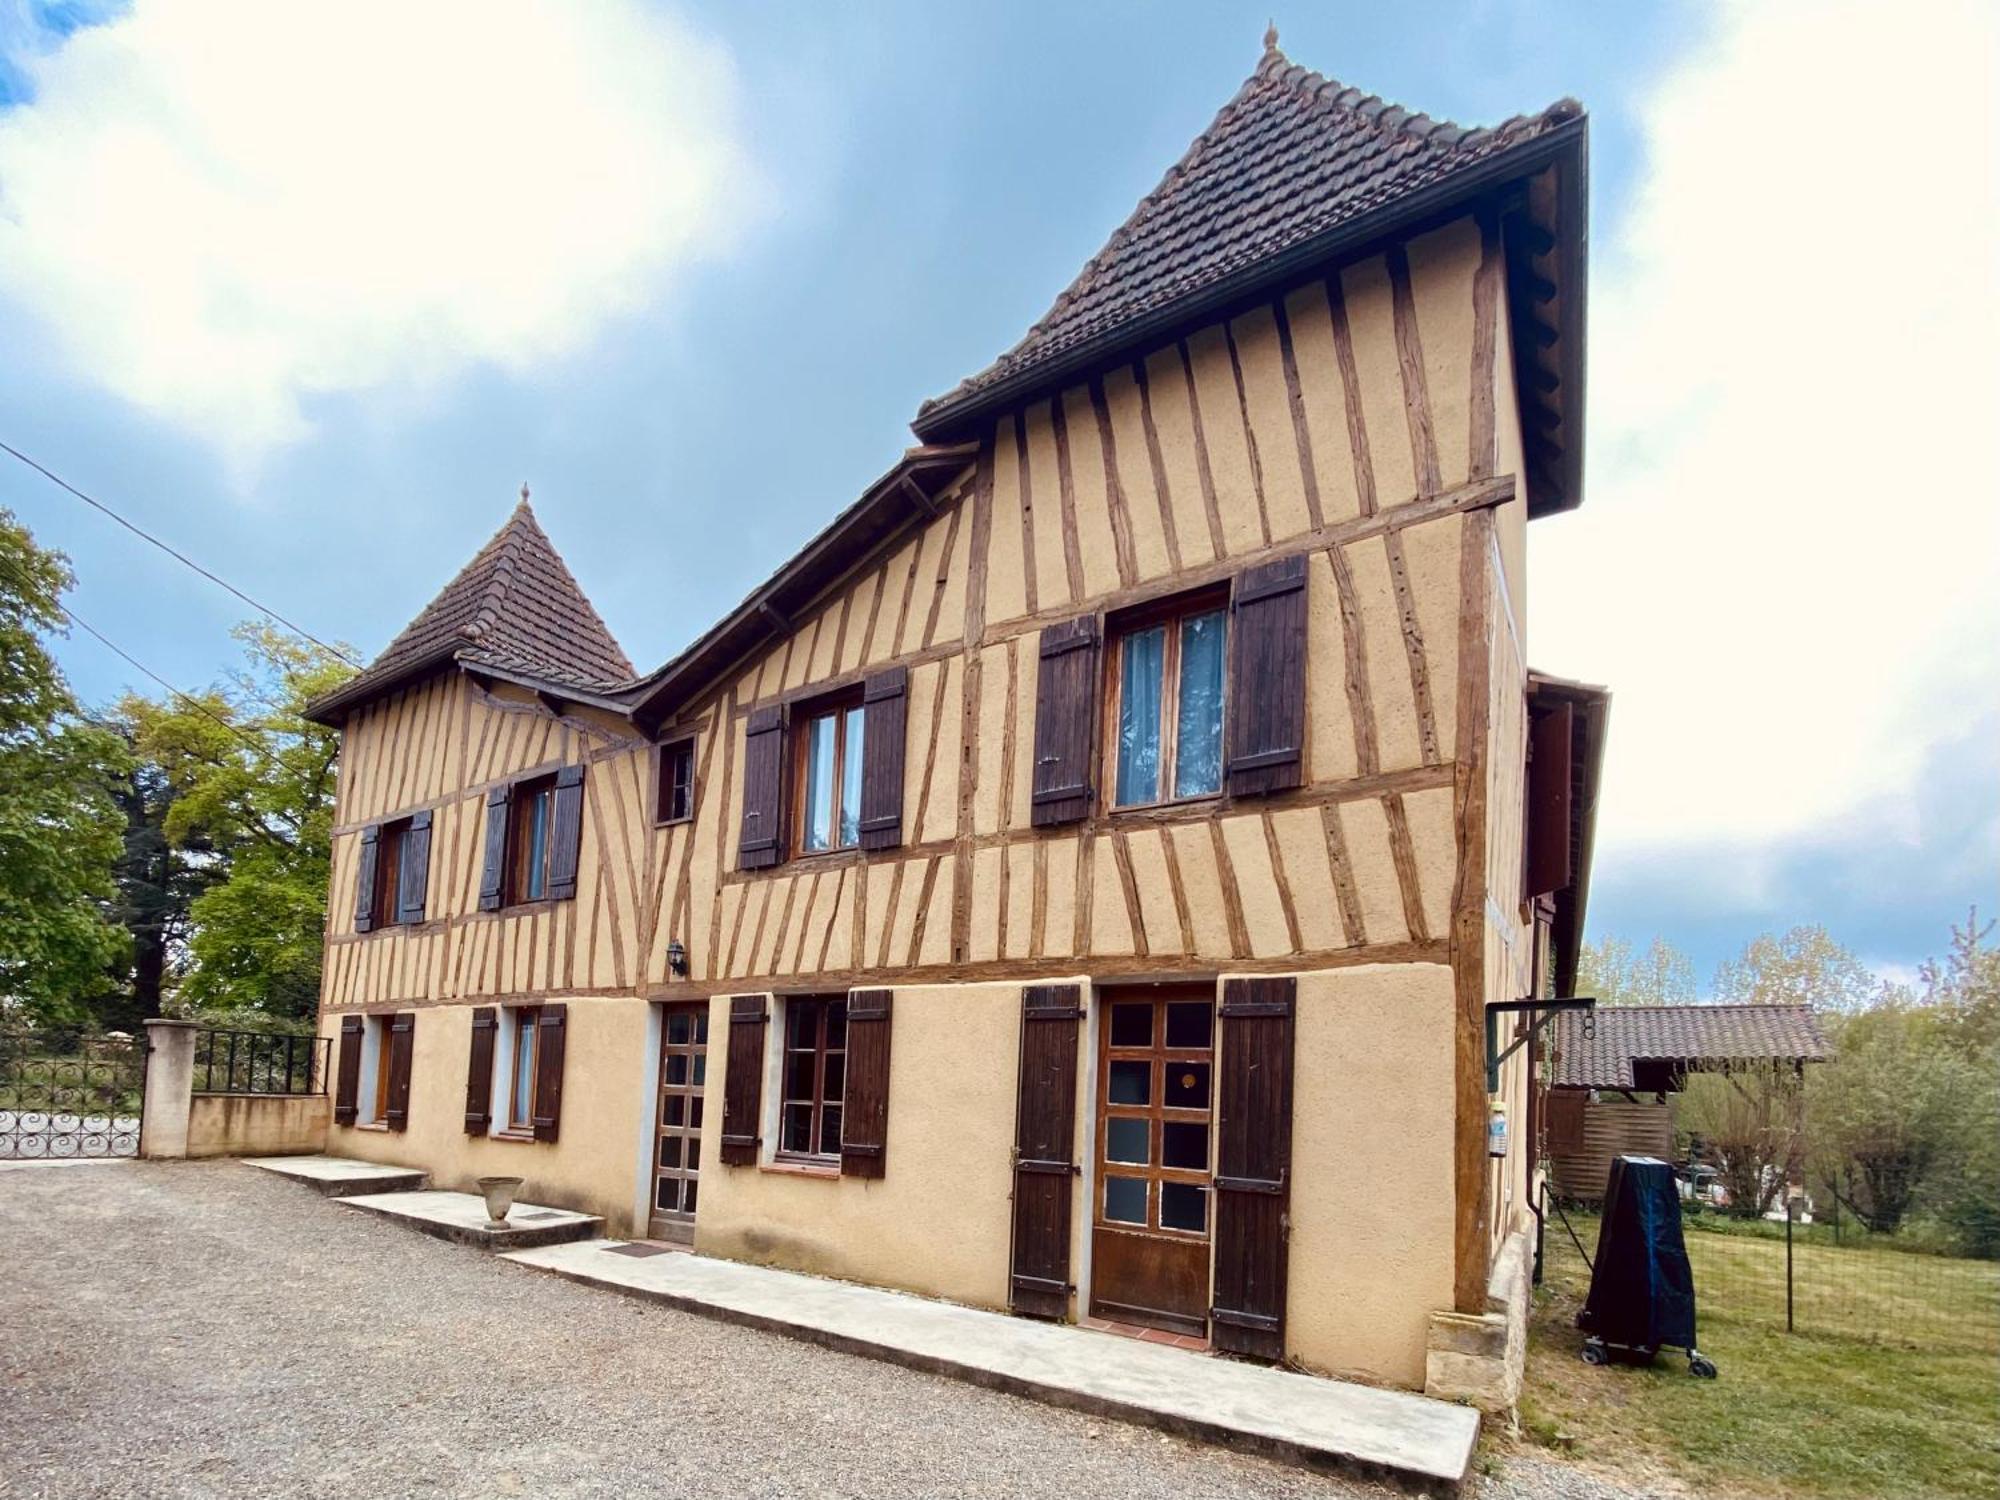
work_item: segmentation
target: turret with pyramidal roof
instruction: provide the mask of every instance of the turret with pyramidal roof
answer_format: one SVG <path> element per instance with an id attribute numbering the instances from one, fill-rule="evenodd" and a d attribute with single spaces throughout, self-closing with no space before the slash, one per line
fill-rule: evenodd
<path id="1" fill-rule="evenodd" d="M 336 725 L 350 708 L 400 683 L 450 663 L 484 667 L 503 675 L 516 673 L 593 695 L 614 693 L 634 679 L 632 665 L 536 520 L 525 488 L 511 516 L 476 555 L 361 673 L 310 706 L 311 718 Z"/>

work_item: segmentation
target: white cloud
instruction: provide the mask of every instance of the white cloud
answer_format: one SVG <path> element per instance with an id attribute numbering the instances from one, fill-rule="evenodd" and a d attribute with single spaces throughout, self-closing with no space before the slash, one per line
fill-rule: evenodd
<path id="1" fill-rule="evenodd" d="M 733 65 L 721 46 L 640 0 L 380 0 L 139 0 L 125 15 L 16 60 L 33 80 L 34 102 L 0 114 L 0 292 L 40 317 L 61 357 L 81 376 L 211 441 L 242 467 L 310 431 L 304 405 L 317 395 L 368 392 L 406 398 L 483 363 L 518 371 L 585 346 L 612 318 L 657 301 L 689 264 L 720 251 L 752 210 L 751 178 L 737 134 Z"/>
<path id="2" fill-rule="evenodd" d="M 1795 834 L 1908 795 L 1926 751 L 2000 696 L 2000 261 L 1996 11 L 1977 4 L 1811 3 L 1718 7 L 1708 37 L 1637 105 L 1647 163 L 1636 200 L 1595 248 L 1590 367 L 1590 498 L 1579 515 L 1534 527 L 1533 656 L 1551 670 L 1608 681 L 1615 694 L 1600 849 Z"/>

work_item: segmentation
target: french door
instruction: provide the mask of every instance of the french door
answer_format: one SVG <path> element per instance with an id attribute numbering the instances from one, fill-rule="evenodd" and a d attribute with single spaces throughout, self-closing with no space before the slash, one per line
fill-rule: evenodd
<path id="1" fill-rule="evenodd" d="M 699 1194 L 701 1133 L 705 1084 L 709 1006 L 706 1001 L 664 1006 L 661 1033 L 660 1086 L 655 1119 L 654 1191 L 649 1232 L 651 1237 L 691 1244 Z"/>

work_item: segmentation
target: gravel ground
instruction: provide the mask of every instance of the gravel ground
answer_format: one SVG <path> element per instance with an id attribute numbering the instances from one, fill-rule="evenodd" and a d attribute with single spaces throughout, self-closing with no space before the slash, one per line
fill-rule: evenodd
<path id="1" fill-rule="evenodd" d="M 618 1297 L 439 1242 L 340 1207 L 260 1171 L 225 1162 L 28 1170 L 0 1173 L 0 1253 L 7 1269 L 0 1321 L 0 1497 L 417 1497 L 530 1496 L 871 1497 L 1387 1497 L 1393 1490 L 1319 1475 Z M 1471 1487 L 1482 1500 L 1621 1500 L 1629 1494 L 1560 1464 L 1518 1459 Z"/>

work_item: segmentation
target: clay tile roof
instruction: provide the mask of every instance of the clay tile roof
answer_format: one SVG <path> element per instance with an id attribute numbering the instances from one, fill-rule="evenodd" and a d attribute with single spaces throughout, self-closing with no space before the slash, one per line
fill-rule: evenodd
<path id="1" fill-rule="evenodd" d="M 1292 63 L 1269 37 L 1260 63 L 1229 103 L 1022 340 L 989 367 L 923 405 L 916 425 L 927 433 L 926 417 L 1089 342 L 1096 342 L 1142 315 L 1157 312 L 1253 265 L 1362 217 L 1583 114 L 1581 105 L 1566 99 L 1533 116 L 1518 116 L 1492 128 L 1470 129 L 1413 113 Z"/>
<path id="2" fill-rule="evenodd" d="M 1552 1023 L 1556 1061 L 1550 1082 L 1557 1087 L 1633 1089 L 1635 1061 L 1711 1064 L 1754 1060 L 1818 1061 L 1827 1057 L 1827 1044 L 1810 1007 L 1788 1005 L 1695 1005 L 1604 1007 L 1592 1013 L 1564 1012 Z"/>
<path id="3" fill-rule="evenodd" d="M 487 665 L 595 692 L 611 692 L 631 684 L 633 667 L 539 525 L 525 497 L 496 534 L 364 671 L 310 707 L 315 715 L 355 705 L 410 674 L 450 660 Z"/>

